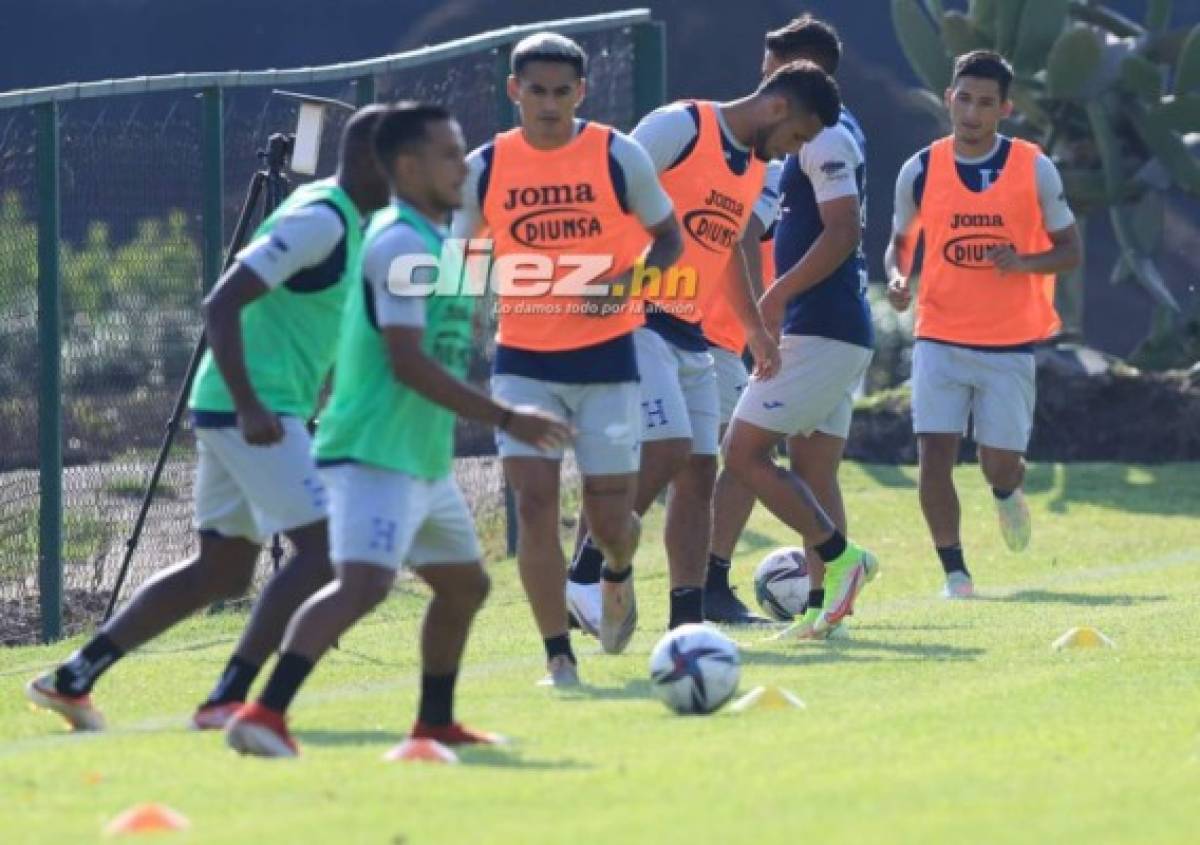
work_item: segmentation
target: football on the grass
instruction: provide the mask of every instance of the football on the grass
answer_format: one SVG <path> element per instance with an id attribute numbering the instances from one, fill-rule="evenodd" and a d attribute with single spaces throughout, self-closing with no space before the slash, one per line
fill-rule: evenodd
<path id="1" fill-rule="evenodd" d="M 770 617 L 778 621 L 790 621 L 805 610 L 810 584 L 804 550 L 798 547 L 785 547 L 773 551 L 764 558 L 756 570 L 754 580 L 756 597 L 759 604 Z"/>
<path id="2" fill-rule="evenodd" d="M 733 696 L 740 678 L 740 658 L 737 646 L 732 640 L 714 628 L 701 624 L 685 624 L 667 633 L 654 648 L 650 658 L 650 676 L 655 694 L 674 712 L 682 714 L 706 714 L 717 710 Z"/>

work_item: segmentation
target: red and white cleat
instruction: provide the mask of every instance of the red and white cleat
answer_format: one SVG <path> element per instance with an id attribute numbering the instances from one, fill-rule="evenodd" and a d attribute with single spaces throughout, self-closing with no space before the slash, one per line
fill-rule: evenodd
<path id="1" fill-rule="evenodd" d="M 73 696 L 58 692 L 54 686 L 54 673 L 47 673 L 28 682 L 25 688 L 26 698 L 36 707 L 48 710 L 60 715 L 74 731 L 102 731 L 105 727 L 105 720 L 102 713 L 95 707 L 89 695 Z"/>
<path id="2" fill-rule="evenodd" d="M 224 730 L 239 710 L 244 706 L 244 702 L 232 701 L 228 702 L 202 705 L 192 716 L 190 726 L 193 730 Z"/>
<path id="3" fill-rule="evenodd" d="M 467 745 L 507 745 L 509 740 L 501 735 L 468 728 L 457 722 L 444 726 L 431 726 L 418 721 L 414 725 L 409 737 L 412 740 L 433 740 L 446 746 Z"/>
<path id="4" fill-rule="evenodd" d="M 251 703 L 243 706 L 236 712 L 226 727 L 226 744 L 240 753 L 263 757 L 282 758 L 299 756 L 299 748 L 289 733 L 284 715 L 257 704 Z"/>

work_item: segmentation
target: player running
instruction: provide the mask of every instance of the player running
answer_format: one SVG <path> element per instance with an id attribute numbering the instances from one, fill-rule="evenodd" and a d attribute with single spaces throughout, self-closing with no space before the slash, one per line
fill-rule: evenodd
<path id="1" fill-rule="evenodd" d="M 97 635 L 54 671 L 30 681 L 25 692 L 32 703 L 56 712 L 78 730 L 102 730 L 105 721 L 89 695 L 101 675 L 127 654 L 198 610 L 243 595 L 249 587 L 264 539 L 274 533 L 285 534 L 296 553 L 267 584 L 216 689 L 192 720 L 195 727 L 219 727 L 246 694 L 261 665 L 278 644 L 291 612 L 330 578 L 326 521 L 326 493 L 314 465 L 306 422 L 315 414 L 320 392 L 334 359 L 342 309 L 361 245 L 364 218 L 387 202 L 387 187 L 375 162 L 370 140 L 383 108 L 369 105 L 350 118 L 343 132 L 337 175 L 296 189 L 258 228 L 253 239 L 203 303 L 208 346 L 189 399 L 198 452 L 194 491 L 198 554 L 153 576 Z"/>
<path id="2" fill-rule="evenodd" d="M 522 40 L 512 51 L 508 93 L 520 111 L 520 126 L 497 136 L 470 155 L 462 205 L 453 225 L 457 237 L 470 238 L 487 226 L 494 237 L 495 276 L 511 261 L 547 257 L 554 261 L 551 281 L 566 284 L 581 262 L 602 258 L 604 278 L 623 280 L 624 297 L 629 297 L 629 274 L 636 264 L 647 272 L 661 272 L 679 256 L 683 241 L 672 207 L 646 154 L 633 140 L 608 126 L 577 119 L 576 111 L 586 93 L 586 54 L 573 40 L 551 33 L 539 33 Z M 604 594 L 581 617 L 610 653 L 622 650 L 635 629 L 636 609 L 629 573 L 641 529 L 633 508 L 640 454 L 639 375 L 632 335 L 643 319 L 635 305 L 616 296 L 595 308 L 576 295 L 520 296 L 519 285 L 502 282 L 493 387 L 498 399 L 566 416 L 576 431 L 571 443 L 582 475 L 582 508 L 608 558 Z M 519 572 L 546 650 L 549 685 L 568 686 L 578 683 L 576 660 L 569 638 L 565 585 L 566 564 L 559 540 L 560 467 L 564 449 L 530 445 L 503 431 L 498 436 L 499 453 L 517 501 Z"/>
<path id="3" fill-rule="evenodd" d="M 316 454 L 330 492 L 331 557 L 337 577 L 299 608 L 290 621 L 279 659 L 259 700 L 240 709 L 227 728 L 227 743 L 236 750 L 261 756 L 294 756 L 299 752 L 286 727 L 285 712 L 302 684 L 332 642 L 386 598 L 400 566 L 407 562 L 433 591 L 421 633 L 422 674 L 419 713 L 410 736 L 452 745 L 493 742 L 494 736 L 468 729 L 453 720 L 453 695 L 470 625 L 489 588 L 469 508 L 452 477 L 455 414 L 484 422 L 545 448 L 557 448 L 570 434 L 566 424 L 548 414 L 515 410 L 462 382 L 471 357 L 473 297 L 469 291 L 443 291 L 418 270 L 405 274 L 403 266 L 437 266 L 445 233 L 442 223 L 458 205 L 466 172 L 461 131 L 448 112 L 436 105 L 404 103 L 392 107 L 380 121 L 374 146 L 395 195 L 391 206 L 371 220 L 353 293 L 345 309 L 334 390 L 317 435 Z"/>
<path id="4" fill-rule="evenodd" d="M 670 627 L 703 621 L 703 597 L 718 443 L 719 401 L 713 360 L 700 321 L 714 298 L 724 296 L 743 327 L 759 378 L 770 378 L 779 366 L 779 350 L 760 316 L 742 260 L 732 262 L 740 277 L 735 284 L 721 285 L 722 274 L 737 252 L 751 212 L 764 187 L 766 162 L 793 153 L 837 120 L 840 100 L 835 82 L 812 62 L 797 62 L 782 67 L 766 78 L 752 94 L 730 103 L 682 102 L 651 112 L 632 133 L 649 153 L 687 231 L 684 253 L 672 272 L 694 281 L 695 296 L 672 296 L 667 283 L 647 299 L 646 327 L 637 331 L 638 368 L 642 376 L 643 448 L 637 502 L 638 512 L 643 514 L 669 484 L 665 540 L 670 571 Z M 584 542 L 570 577 L 578 585 L 595 576 L 595 555 Z"/>
<path id="5" fill-rule="evenodd" d="M 846 518 L 837 476 L 850 425 L 854 393 L 872 357 L 873 329 L 866 293 L 867 273 L 861 242 L 866 196 L 865 140 L 853 116 L 843 107 L 837 121 L 786 161 L 780 183 L 782 210 L 775 237 L 777 269 L 787 268 L 760 300 L 765 322 L 773 328 L 782 326 L 782 369 L 772 381 L 752 380 L 738 403 L 724 448 L 728 468 L 779 518 L 804 537 L 811 585 L 805 614 L 782 637 L 823 638 L 849 614 L 864 583 L 874 577 L 878 567 L 874 557 L 846 539 Z M 819 20 L 804 16 L 785 29 L 829 72 L 836 70 L 842 49 L 835 30 Z M 772 456 L 779 442 L 787 438 L 791 472 L 775 466 Z M 829 607 L 825 606 L 825 583 L 834 587 Z"/>
<path id="6" fill-rule="evenodd" d="M 1024 453 L 1031 434 L 1035 402 L 1035 364 L 1032 345 L 1051 337 L 1061 325 L 1053 304 L 1054 274 L 1071 271 L 1081 262 L 1080 238 L 1056 167 L 1035 144 L 998 134 L 998 123 L 1011 113 L 1012 68 L 1004 58 L 987 50 L 959 56 L 945 99 L 954 132 L 911 157 L 897 178 L 892 241 L 886 257 L 889 302 L 901 312 L 911 303 L 912 254 L 919 234 L 924 236 L 924 254 L 917 300 L 912 386 L 913 423 L 919 446 L 919 498 L 945 576 L 944 597 L 967 598 L 975 592 L 960 542 L 961 513 L 952 474 L 970 417 L 982 472 L 993 489 L 1002 535 L 1009 549 L 1021 552 L 1030 542 L 1031 522 L 1022 487 L 1025 473 Z"/>

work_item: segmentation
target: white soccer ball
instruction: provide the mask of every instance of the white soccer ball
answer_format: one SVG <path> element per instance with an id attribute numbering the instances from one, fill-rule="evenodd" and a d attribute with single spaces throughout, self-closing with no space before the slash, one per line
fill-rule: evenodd
<path id="1" fill-rule="evenodd" d="M 650 656 L 650 674 L 654 692 L 671 710 L 681 714 L 706 714 L 717 710 L 733 696 L 740 679 L 740 658 L 737 646 L 732 640 L 714 628 L 701 624 L 685 624 L 669 632 L 658 642 Z"/>
<path id="2" fill-rule="evenodd" d="M 785 547 L 773 551 L 764 558 L 756 570 L 754 581 L 756 598 L 763 610 L 772 618 L 778 621 L 790 621 L 805 610 L 810 586 L 810 582 L 804 550 L 798 547 Z"/>

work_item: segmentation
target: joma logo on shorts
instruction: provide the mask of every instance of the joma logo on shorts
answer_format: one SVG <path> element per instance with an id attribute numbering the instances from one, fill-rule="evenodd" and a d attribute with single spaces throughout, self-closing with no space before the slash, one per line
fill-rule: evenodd
<path id="1" fill-rule="evenodd" d="M 994 266 L 990 254 L 995 248 L 1011 245 L 1005 239 L 993 235 L 977 234 L 963 236 L 950 240 L 944 247 L 943 256 L 950 264 L 963 269 L 987 269 Z"/>
<path id="2" fill-rule="evenodd" d="M 950 228 L 954 230 L 962 228 L 985 228 L 1004 227 L 1004 222 L 1002 215 L 975 214 L 956 214 L 952 216 Z"/>

